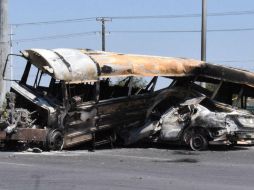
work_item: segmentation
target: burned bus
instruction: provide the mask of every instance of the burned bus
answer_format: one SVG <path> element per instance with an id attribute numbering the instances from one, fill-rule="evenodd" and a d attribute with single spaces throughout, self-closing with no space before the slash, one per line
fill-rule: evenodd
<path id="1" fill-rule="evenodd" d="M 14 82 L 7 97 L 7 108 L 1 111 L 0 132 L 0 139 L 1 143 L 16 142 L 35 144 L 49 150 L 60 150 L 64 148 L 72 147 L 82 143 L 89 142 L 94 146 L 106 143 L 114 143 L 118 138 L 124 144 L 132 144 L 144 139 L 156 142 L 170 142 L 177 141 L 188 145 L 194 150 L 205 150 L 209 144 L 235 144 L 239 141 L 254 140 L 254 116 L 246 110 L 235 108 L 227 104 L 220 103 L 214 99 L 214 95 L 210 96 L 205 88 L 199 86 L 197 82 L 198 76 L 203 80 L 223 81 L 223 77 L 210 77 L 211 73 L 206 74 L 207 63 L 190 59 L 126 54 L 96 51 L 85 49 L 31 49 L 23 51 L 21 55 L 27 62 L 21 79 Z M 156 86 L 160 77 L 170 79 L 164 88 L 158 89 Z M 142 77 L 149 81 L 146 85 L 140 86 L 134 84 L 135 77 Z"/>

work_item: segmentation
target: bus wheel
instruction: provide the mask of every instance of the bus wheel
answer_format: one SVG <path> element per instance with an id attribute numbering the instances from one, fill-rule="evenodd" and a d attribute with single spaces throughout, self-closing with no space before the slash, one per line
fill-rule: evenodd
<path id="1" fill-rule="evenodd" d="M 64 142 L 62 133 L 60 131 L 54 130 L 56 131 L 53 131 L 49 133 L 48 144 L 49 150 L 62 150 Z"/>

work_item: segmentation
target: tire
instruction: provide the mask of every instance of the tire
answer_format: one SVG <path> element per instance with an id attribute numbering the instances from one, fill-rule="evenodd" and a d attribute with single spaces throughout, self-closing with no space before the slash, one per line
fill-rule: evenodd
<path id="1" fill-rule="evenodd" d="M 189 145 L 191 137 L 194 133 L 194 131 L 190 130 L 185 130 L 182 136 L 182 143 L 185 145 Z"/>
<path id="2" fill-rule="evenodd" d="M 49 150 L 54 150 L 54 151 L 58 150 L 62 150 L 64 142 L 62 133 L 59 131 L 52 131 L 50 134 L 49 132 L 48 145 Z"/>
<path id="3" fill-rule="evenodd" d="M 201 134 L 198 133 L 194 134 L 191 136 L 189 144 L 191 149 L 195 151 L 207 150 L 208 146 L 208 142 L 206 137 L 202 134 Z"/>

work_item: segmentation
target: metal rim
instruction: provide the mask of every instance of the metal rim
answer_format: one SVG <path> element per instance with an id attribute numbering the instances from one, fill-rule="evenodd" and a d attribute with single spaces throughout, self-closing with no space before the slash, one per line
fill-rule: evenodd
<path id="1" fill-rule="evenodd" d="M 59 131 L 54 131 L 52 132 L 51 133 L 51 134 L 49 138 L 49 146 L 50 150 L 61 150 L 63 149 L 64 141 L 62 133 Z"/>
<path id="2" fill-rule="evenodd" d="M 190 140 L 190 146 L 192 150 L 200 151 L 201 150 L 205 150 L 207 147 L 207 141 L 203 135 L 199 134 L 196 134 L 192 136 Z"/>

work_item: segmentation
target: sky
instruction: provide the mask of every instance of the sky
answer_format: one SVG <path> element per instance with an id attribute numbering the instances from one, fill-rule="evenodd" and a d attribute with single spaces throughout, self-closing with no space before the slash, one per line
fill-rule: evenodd
<path id="1" fill-rule="evenodd" d="M 201 0 L 71 0 L 9 0 L 9 23 L 14 24 L 60 20 L 92 17 L 145 16 L 174 15 L 197 14 L 201 14 Z M 106 40 L 106 50 L 115 52 L 141 54 L 200 59 L 200 54 L 201 34 L 197 32 L 194 33 L 107 33 Z M 101 37 L 99 33 L 90 35 L 77 36 L 72 38 L 63 38 L 47 40 L 18 41 L 22 39 L 28 39 L 40 37 L 99 31 L 101 30 L 100 22 L 95 20 L 82 22 L 41 25 L 12 25 L 12 50 L 15 54 L 21 50 L 33 48 L 85 48 L 101 50 Z M 254 42 L 254 29 L 249 31 L 219 32 L 207 32 L 207 61 L 249 70 L 254 71 L 253 63 L 254 61 L 253 46 Z M 201 30 L 201 17 L 190 18 L 146 19 L 131 19 L 121 20 L 114 19 L 106 23 L 106 31 L 155 30 Z M 207 30 L 243 28 L 254 28 L 254 13 L 249 15 L 219 16 L 208 16 L 207 21 Z M 238 11 L 254 11 L 254 0 L 207 0 L 207 14 L 216 13 Z M 14 64 L 14 72 L 20 70 L 20 67 Z"/>

